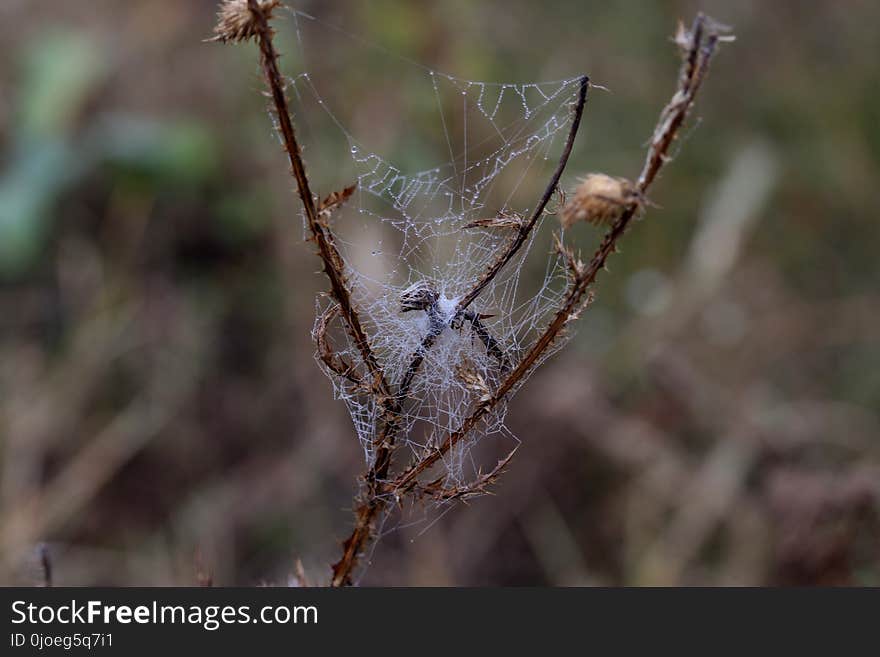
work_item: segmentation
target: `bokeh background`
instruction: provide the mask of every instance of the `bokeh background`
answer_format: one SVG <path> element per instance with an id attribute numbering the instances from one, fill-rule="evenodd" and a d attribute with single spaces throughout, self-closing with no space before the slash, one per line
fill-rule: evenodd
<path id="1" fill-rule="evenodd" d="M 736 28 L 737 42 L 721 49 L 679 152 L 651 193 L 656 206 L 627 236 L 573 342 L 530 380 L 510 409 L 510 427 L 524 442 L 492 496 L 385 535 L 361 580 L 362 585 L 880 584 L 880 63 L 880 4 L 864 1 L 704 3 L 312 1 L 295 5 L 397 54 L 473 80 L 555 79 L 585 72 L 610 91 L 593 93 L 566 180 L 592 169 L 634 177 L 659 110 L 673 89 L 678 62 L 670 39 L 677 21 L 701 9 Z M 209 0 L 2 1 L 0 15 L 0 583 L 41 584 L 43 556 L 51 561 L 54 584 L 288 584 L 298 558 L 312 582 L 324 582 L 350 524 L 351 498 L 364 463 L 347 415 L 314 363 L 311 337 L 315 296 L 325 285 L 303 236 L 297 199 L 267 117 L 253 46 L 208 45 L 217 5 Z M 431 159 L 430 140 L 413 141 L 406 131 L 436 131 L 401 114 L 414 103 L 371 56 L 337 81 L 356 130 L 370 132 L 391 155 Z M 353 39 L 312 55 L 321 62 L 357 58 L 361 43 Z M 278 41 L 285 67 L 296 63 L 292 24 L 283 20 Z M 599 235 L 583 230 L 585 251 Z"/>

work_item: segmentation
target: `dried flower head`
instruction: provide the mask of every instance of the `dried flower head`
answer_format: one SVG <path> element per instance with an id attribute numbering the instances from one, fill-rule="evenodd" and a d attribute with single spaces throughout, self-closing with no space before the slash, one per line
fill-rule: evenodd
<path id="1" fill-rule="evenodd" d="M 221 3 L 218 13 L 217 23 L 214 29 L 215 37 L 211 40 L 223 42 L 241 42 L 249 40 L 257 35 L 257 25 L 256 20 L 250 9 L 248 0 L 226 0 Z M 271 17 L 272 10 L 281 5 L 281 0 L 256 0 L 256 5 L 268 21 Z"/>
<path id="2" fill-rule="evenodd" d="M 641 204 L 642 196 L 631 182 L 623 178 L 617 178 L 599 173 L 587 174 L 575 190 L 573 196 L 562 208 L 560 218 L 562 225 L 566 228 L 579 221 L 585 221 L 594 225 L 611 224 L 626 211 Z"/>

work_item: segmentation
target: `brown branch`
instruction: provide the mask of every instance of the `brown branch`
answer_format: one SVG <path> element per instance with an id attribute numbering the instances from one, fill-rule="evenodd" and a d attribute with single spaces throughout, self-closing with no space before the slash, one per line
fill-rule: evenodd
<path id="1" fill-rule="evenodd" d="M 501 383 L 490 400 L 477 406 L 456 431 L 449 434 L 439 447 L 413 465 L 395 480 L 387 485 L 386 489 L 399 496 L 415 487 L 419 476 L 429 469 L 468 434 L 525 376 L 536 364 L 558 337 L 568 322 L 578 315 L 581 302 L 611 253 L 616 252 L 616 244 L 640 209 L 641 204 L 633 204 L 626 209 L 607 232 L 589 264 L 585 266 L 574 258 L 573 254 L 560 246 L 561 256 L 566 260 L 572 279 L 562 304 L 545 330 L 528 351 L 517 366 Z M 662 167 L 669 159 L 668 152 L 694 101 L 724 28 L 702 14 L 698 14 L 690 31 L 680 28 L 675 40 L 684 53 L 684 62 L 675 94 L 661 113 L 637 185 L 638 192 L 644 195 Z"/>
<path id="2" fill-rule="evenodd" d="M 344 264 L 330 232 L 322 222 L 312 194 L 292 120 L 282 78 L 277 64 L 278 56 L 273 43 L 274 32 L 268 22 L 276 3 L 262 3 L 257 0 L 247 0 L 247 8 L 250 14 L 250 22 L 246 28 L 238 27 L 245 35 L 256 37 L 259 46 L 262 70 L 269 88 L 280 132 L 306 216 L 308 226 L 323 264 L 323 270 L 330 282 L 332 296 L 339 305 L 340 312 L 364 362 L 383 394 L 390 399 L 390 389 L 370 345 L 359 316 L 352 302 L 344 270 Z M 234 0 L 228 5 L 238 5 Z"/>
<path id="3" fill-rule="evenodd" d="M 385 478 L 391 462 L 394 438 L 398 425 L 399 408 L 384 373 L 373 352 L 352 301 L 344 271 L 344 264 L 329 230 L 320 220 L 310 188 L 295 133 L 277 63 L 277 56 L 272 39 L 273 34 L 268 22 L 269 15 L 257 0 L 248 0 L 248 8 L 256 25 L 255 29 L 260 48 L 263 71 L 269 85 L 282 137 L 306 215 L 308 226 L 318 247 L 318 253 L 324 265 L 323 269 L 331 284 L 331 294 L 338 304 L 340 312 L 368 370 L 376 390 L 376 399 L 382 409 L 379 420 L 380 426 L 373 443 L 376 451 L 373 462 L 365 477 L 368 503 L 366 512 L 358 512 L 355 529 L 351 539 L 347 541 L 342 559 L 334 566 L 333 585 L 350 582 L 350 573 L 357 561 L 357 556 L 371 533 L 372 521 L 379 509 L 372 501 L 376 499 L 377 482 Z"/>
<path id="4" fill-rule="evenodd" d="M 430 498 L 438 502 L 449 502 L 459 500 L 465 501 L 470 498 L 489 494 L 489 486 L 494 485 L 517 451 L 518 445 L 507 456 L 500 460 L 492 470 L 486 473 L 479 473 L 473 481 L 466 484 L 449 486 L 445 475 L 440 477 L 433 481 L 415 488 L 413 492 L 417 497 Z"/>
<path id="5" fill-rule="evenodd" d="M 471 310 L 465 310 L 462 314 L 463 319 L 470 322 L 473 330 L 484 345 L 488 354 L 494 357 L 498 362 L 502 372 L 508 371 L 510 365 L 509 360 L 503 349 L 498 341 L 491 333 L 489 329 L 482 320 L 485 317 Z"/>
<path id="6" fill-rule="evenodd" d="M 539 202 L 528 221 L 520 226 L 516 236 L 510 243 L 506 251 L 502 253 L 496 261 L 491 264 L 481 278 L 476 282 L 472 288 L 459 302 L 457 308 L 457 314 L 466 309 L 491 282 L 503 268 L 515 255 L 526 241 L 530 233 L 543 213 L 550 199 L 557 188 L 568 161 L 581 121 L 587 98 L 587 93 L 590 85 L 589 76 L 582 76 L 579 81 L 578 97 L 575 105 L 572 123 L 564 148 L 556 168 Z"/>
<path id="7" fill-rule="evenodd" d="M 339 304 L 333 304 L 324 311 L 317 320 L 313 334 L 319 357 L 328 369 L 341 378 L 345 379 L 359 389 L 365 388 L 363 381 L 356 375 L 354 366 L 336 355 L 327 337 L 329 325 L 339 314 Z"/>
<path id="8" fill-rule="evenodd" d="M 708 66 L 720 39 L 730 40 L 730 37 L 723 36 L 729 29 L 700 12 L 695 18 L 692 27 L 688 31 L 680 21 L 675 40 L 683 55 L 683 65 L 680 72 L 678 89 L 662 112 L 651 141 L 646 160 L 637 182 L 637 188 L 640 193 L 644 194 L 668 158 L 669 150 L 683 123 L 708 70 Z"/>
<path id="9" fill-rule="evenodd" d="M 332 297 L 336 302 L 349 334 L 356 345 L 370 377 L 375 400 L 380 407 L 379 425 L 373 443 L 375 450 L 373 462 L 365 477 L 367 502 L 357 510 L 354 533 L 346 542 L 343 557 L 333 568 L 333 585 L 350 584 L 350 575 L 357 562 L 358 555 L 372 534 L 372 521 L 383 506 L 377 502 L 378 482 L 387 477 L 398 421 L 399 407 L 386 378 L 371 347 L 357 311 L 353 304 L 345 273 L 345 266 L 326 221 L 326 217 L 316 205 L 307 177 L 277 62 L 278 56 L 273 43 L 273 31 L 269 23 L 272 11 L 281 3 L 275 0 L 227 0 L 222 5 L 215 33 L 218 41 L 245 41 L 255 37 L 259 46 L 262 71 L 268 85 L 280 132 L 305 213 L 309 230 L 323 264 L 323 270 L 330 283 Z M 347 190 L 335 197 L 328 197 L 328 205 L 343 201 L 347 195 Z"/>

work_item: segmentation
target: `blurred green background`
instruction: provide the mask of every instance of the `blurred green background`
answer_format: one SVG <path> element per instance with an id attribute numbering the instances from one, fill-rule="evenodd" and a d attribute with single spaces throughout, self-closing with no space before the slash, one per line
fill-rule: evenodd
<path id="1" fill-rule="evenodd" d="M 673 90 L 678 63 L 670 35 L 699 9 L 734 27 L 737 39 L 717 56 L 678 154 L 651 192 L 656 207 L 627 235 L 571 345 L 533 377 L 512 404 L 509 425 L 524 443 L 492 496 L 455 509 L 425 531 L 426 523 L 388 533 L 373 554 L 363 585 L 880 584 L 880 229 L 880 5 L 872 2 L 560 2 L 372 1 L 300 2 L 295 6 L 428 67 L 476 80 L 548 80 L 586 73 L 610 92 L 593 91 L 565 183 L 590 170 L 635 177 L 658 112 Z M 152 585 L 288 583 L 298 557 L 312 581 L 325 581 L 350 523 L 351 498 L 364 462 L 345 410 L 315 367 L 311 337 L 315 295 L 325 286 L 303 237 L 296 194 L 267 117 L 253 46 L 209 45 L 216 3 L 167 0 L 37 2 L 4 0 L 0 14 L 0 583 L 40 583 L 39 554 L 50 554 L 56 584 Z M 382 141 L 392 159 L 434 160 L 435 126 L 408 120 L 403 108 L 420 105 L 354 38 L 323 50 L 314 43 L 307 55 L 327 66 L 354 60 L 337 82 L 354 130 Z M 282 14 L 277 43 L 294 75 L 298 48 L 289 14 Z M 586 252 L 599 233 L 581 232 Z M 320 160 L 319 143 L 306 156 Z"/>

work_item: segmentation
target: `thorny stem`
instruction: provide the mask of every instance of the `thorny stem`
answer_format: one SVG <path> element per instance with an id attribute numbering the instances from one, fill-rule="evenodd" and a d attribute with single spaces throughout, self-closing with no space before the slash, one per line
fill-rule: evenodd
<path id="1" fill-rule="evenodd" d="M 337 360 L 327 338 L 327 331 L 330 324 L 339 314 L 339 304 L 332 304 L 317 318 L 314 336 L 319 356 L 327 368 L 339 377 L 347 380 L 356 389 L 368 389 L 362 380 L 356 376 L 355 369 L 353 365 L 341 359 Z"/>
<path id="2" fill-rule="evenodd" d="M 463 319 L 471 323 L 473 330 L 485 346 L 487 353 L 495 358 L 498 362 L 502 372 L 506 372 L 509 368 L 509 361 L 504 351 L 496 338 L 491 333 L 479 314 L 469 309 L 463 311 L 462 315 Z"/>
<path id="3" fill-rule="evenodd" d="M 273 43 L 273 33 L 264 10 L 257 0 L 248 0 L 248 8 L 253 18 L 260 51 L 262 69 L 269 87 L 280 131 L 305 212 L 309 229 L 318 248 L 318 254 L 323 263 L 323 270 L 331 285 L 331 294 L 339 305 L 340 312 L 354 340 L 371 375 L 376 378 L 380 392 L 389 396 L 390 389 L 373 353 L 357 312 L 352 303 L 343 268 L 342 259 L 329 232 L 320 222 L 314 196 L 311 191 L 290 113 L 282 79 L 277 63 L 278 56 Z"/>
<path id="4" fill-rule="evenodd" d="M 420 475 L 430 468 L 466 436 L 523 378 L 535 365 L 569 322 L 576 316 L 582 300 L 611 253 L 615 252 L 617 243 L 639 210 L 639 206 L 635 205 L 627 209 L 615 222 L 606 234 L 589 264 L 585 266 L 566 250 L 562 253 L 573 272 L 571 284 L 562 304 L 545 330 L 528 351 L 517 366 L 501 383 L 490 399 L 480 404 L 462 423 L 458 430 L 449 434 L 440 446 L 413 465 L 385 488 L 398 496 L 414 488 Z M 721 27 L 700 12 L 695 19 L 689 33 L 680 28 L 676 40 L 685 56 L 676 92 L 661 113 L 641 172 L 636 186 L 639 193 L 644 195 L 662 167 L 669 159 L 668 152 L 695 99 L 719 40 Z"/>
<path id="5" fill-rule="evenodd" d="M 505 457 L 499 461 L 493 469 L 484 474 L 478 474 L 475 480 L 465 485 L 457 485 L 449 486 L 445 475 L 426 484 L 418 486 L 413 492 L 419 497 L 430 497 L 439 502 L 449 502 L 455 500 L 467 500 L 468 498 L 490 493 L 489 486 L 494 483 L 518 450 L 518 445 Z"/>
<path id="6" fill-rule="evenodd" d="M 539 202 L 528 221 L 520 227 L 516 236 L 509 245 L 506 251 L 502 253 L 496 261 L 492 263 L 482 277 L 477 281 L 473 287 L 459 302 L 457 306 L 457 314 L 466 309 L 491 282 L 503 268 L 514 256 L 526 241 L 530 233 L 542 215 L 550 199 L 557 188 L 568 161 L 581 121 L 587 98 L 587 94 L 590 83 L 588 76 L 582 76 L 579 81 L 578 97 L 575 105 L 572 123 L 565 145 L 557 166 Z"/>
<path id="7" fill-rule="evenodd" d="M 319 219 L 314 197 L 310 188 L 277 63 L 278 57 L 272 40 L 273 32 L 269 24 L 267 12 L 257 0 L 248 0 L 247 6 L 253 20 L 255 33 L 260 49 L 262 70 L 269 87 L 280 131 L 305 212 L 309 229 L 318 248 L 318 254 L 323 263 L 323 270 L 331 284 L 331 294 L 367 368 L 375 390 L 375 397 L 382 409 L 380 427 L 374 440 L 375 458 L 365 477 L 367 489 L 364 494 L 366 501 L 357 511 L 355 528 L 350 538 L 345 542 L 343 557 L 334 565 L 332 584 L 336 586 L 348 584 L 359 554 L 372 534 L 373 520 L 383 506 L 378 497 L 378 483 L 387 478 L 398 420 L 399 407 L 385 376 L 372 350 L 353 303 L 344 272 L 344 264 L 329 230 Z"/>

